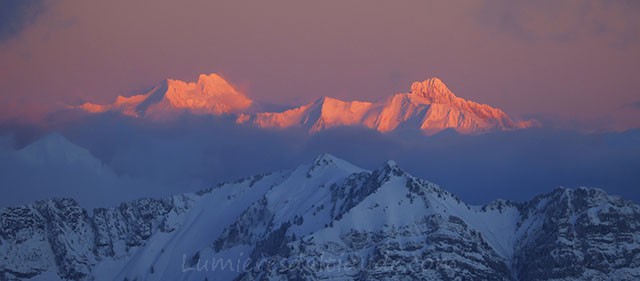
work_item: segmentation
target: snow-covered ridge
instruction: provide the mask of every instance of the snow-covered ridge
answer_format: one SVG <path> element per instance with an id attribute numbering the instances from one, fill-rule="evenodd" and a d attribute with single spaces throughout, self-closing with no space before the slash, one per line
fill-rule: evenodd
<path id="1" fill-rule="evenodd" d="M 108 111 L 116 111 L 128 116 L 161 119 L 170 117 L 181 111 L 185 111 L 196 114 L 205 114 L 218 115 L 245 112 L 254 102 L 247 97 L 218 74 L 201 74 L 196 82 L 188 82 L 172 79 L 167 79 L 146 93 L 129 97 L 119 96 L 112 105 L 100 105 L 87 102 L 79 107 L 83 110 L 93 113 L 100 113 Z"/>
<path id="2" fill-rule="evenodd" d="M 88 112 L 95 113 L 114 111 L 133 117 L 143 117 L 155 119 L 165 119 L 173 117 L 178 113 L 185 112 L 196 114 L 221 115 L 233 115 L 238 124 L 250 124 L 257 127 L 269 129 L 302 128 L 311 133 L 315 133 L 332 128 L 348 126 L 355 126 L 373 129 L 383 133 L 399 130 L 416 130 L 428 135 L 449 129 L 468 134 L 499 130 L 511 130 L 539 126 L 535 120 L 515 121 L 502 110 L 458 97 L 438 78 L 432 78 L 412 84 L 408 93 L 397 93 L 379 101 L 344 101 L 329 97 L 323 97 L 311 103 L 279 112 L 255 112 L 255 103 L 239 91 L 217 74 L 200 75 L 196 83 L 169 79 L 144 94 L 127 97 L 119 96 L 114 104 L 108 105 L 86 103 L 78 108 Z"/>
<path id="3" fill-rule="evenodd" d="M 372 171 L 362 169 L 332 155 L 325 154 L 292 170 L 252 176 L 198 192 L 157 199 L 142 199 L 123 203 L 116 207 L 85 210 L 72 199 L 52 199 L 0 210 L 0 280 L 230 280 L 393 280 L 416 279 L 441 280 L 568 280 L 602 279 L 633 280 L 640 278 L 640 207 L 597 189 L 558 189 L 525 202 L 498 200 L 483 206 L 469 206 L 451 193 L 428 181 L 411 176 L 391 160 Z M 280 261 L 293 262 L 302 258 L 320 263 L 313 267 L 302 266 L 283 270 L 241 270 L 196 268 L 215 259 L 249 262 L 252 267 L 265 258 Z M 357 261 L 361 264 L 341 271 L 327 269 L 338 261 L 348 263 Z M 403 268 L 385 266 L 390 262 Z"/>
<path id="4" fill-rule="evenodd" d="M 510 130 L 537 126 L 536 121 L 525 121 L 517 122 L 501 110 L 487 105 L 465 100 L 454 95 L 439 78 L 431 78 L 421 82 L 414 82 L 411 86 L 409 93 L 399 93 L 377 102 L 347 101 L 326 97 L 317 100 L 312 103 L 281 112 L 272 112 L 258 113 L 253 115 L 241 114 L 237 119 L 237 123 L 250 123 L 263 128 L 279 128 L 300 127 L 308 129 L 311 134 L 330 128 L 345 126 L 359 126 L 374 129 L 380 132 L 389 132 L 401 129 L 407 129 L 418 130 L 426 134 L 432 134 L 447 129 L 452 129 L 462 133 L 477 133 L 495 130 Z"/>

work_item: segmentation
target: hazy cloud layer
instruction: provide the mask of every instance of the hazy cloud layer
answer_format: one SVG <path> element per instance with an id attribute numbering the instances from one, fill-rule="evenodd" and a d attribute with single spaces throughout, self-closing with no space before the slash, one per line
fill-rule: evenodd
<path id="1" fill-rule="evenodd" d="M 28 130 L 4 129 L 3 133 L 14 132 L 17 141 L 0 141 L 1 186 L 4 190 L 0 205 L 10 205 L 53 196 L 74 196 L 87 205 L 114 204 L 122 200 L 145 196 L 164 196 L 206 188 L 216 183 L 260 173 L 293 168 L 326 151 L 368 169 L 379 168 L 386 160 L 393 159 L 407 172 L 432 181 L 457 194 L 467 202 L 479 204 L 498 198 L 525 200 L 539 193 L 549 191 L 559 186 L 572 187 L 584 186 L 597 187 L 632 200 L 640 201 L 637 188 L 640 184 L 640 175 L 636 172 L 640 164 L 640 133 L 636 131 L 608 134 L 586 134 L 573 131 L 545 130 L 541 129 L 470 136 L 461 136 L 449 131 L 430 137 L 415 135 L 385 135 L 366 129 L 347 128 L 331 130 L 310 137 L 299 131 L 263 131 L 235 125 L 226 120 L 186 117 L 173 123 L 155 127 L 138 120 L 124 120 L 114 114 L 87 118 L 80 122 L 51 129 L 58 131 L 80 146 L 88 148 L 94 156 L 105 164 L 104 171 L 97 173 L 93 170 L 75 166 L 26 164 L 15 159 L 12 151 L 25 145 L 46 132 L 34 133 Z M 23 132 L 32 137 L 19 138 Z"/>

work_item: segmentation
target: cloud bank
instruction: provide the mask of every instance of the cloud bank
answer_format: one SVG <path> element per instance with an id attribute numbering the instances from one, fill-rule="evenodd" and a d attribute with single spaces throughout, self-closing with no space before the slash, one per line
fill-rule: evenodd
<path id="1" fill-rule="evenodd" d="M 13 141 L 6 138 L 0 142 L 1 185 L 4 193 L 0 205 L 8 206 L 54 196 L 76 196 L 84 205 L 111 205 L 126 199 L 164 196 L 206 188 L 219 182 L 233 180 L 254 174 L 294 168 L 322 153 L 328 152 L 367 169 L 375 169 L 387 160 L 393 159 L 406 171 L 416 176 L 430 180 L 459 195 L 463 200 L 479 205 L 497 198 L 522 200 L 560 186 L 571 187 L 585 186 L 597 187 L 632 200 L 640 201 L 637 191 L 640 181 L 637 169 L 640 165 L 640 133 L 636 131 L 588 134 L 575 131 L 540 129 L 467 136 L 446 132 L 430 137 L 418 135 L 381 134 L 367 129 L 351 128 L 334 129 L 310 136 L 301 130 L 270 131 L 235 125 L 230 119 L 205 117 L 187 117 L 159 126 L 135 119 L 123 119 L 119 116 L 107 114 L 85 118 L 75 123 L 52 127 L 36 132 L 19 128 L 4 129 L 3 134 L 14 133 Z M 97 171 L 84 165 L 60 165 L 56 162 L 34 164 L 17 159 L 16 152 L 53 130 L 57 131 L 79 146 L 87 149 L 96 160 L 104 166 Z"/>

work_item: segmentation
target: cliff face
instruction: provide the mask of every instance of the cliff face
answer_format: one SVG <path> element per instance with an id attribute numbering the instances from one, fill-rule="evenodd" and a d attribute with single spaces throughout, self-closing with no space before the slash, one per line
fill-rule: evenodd
<path id="1" fill-rule="evenodd" d="M 20 280 L 37 276 L 53 269 L 61 279 L 76 280 L 93 280 L 92 270 L 103 258 L 125 258 L 129 256 L 132 249 L 145 243 L 150 237 L 158 232 L 170 231 L 167 221 L 168 216 L 182 211 L 173 201 L 181 197 L 175 197 L 170 199 L 160 200 L 145 199 L 124 203 L 117 208 L 105 209 L 95 209 L 92 214 L 82 208 L 73 199 L 56 199 L 38 202 L 26 206 L 3 209 L 0 213 L 2 229 L 0 235 L 3 262 L 0 268 L 0 276 L 2 280 Z"/>

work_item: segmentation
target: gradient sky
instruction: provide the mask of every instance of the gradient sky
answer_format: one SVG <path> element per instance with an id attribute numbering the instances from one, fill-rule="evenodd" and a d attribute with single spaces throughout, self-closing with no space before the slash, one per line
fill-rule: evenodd
<path id="1" fill-rule="evenodd" d="M 411 82 L 435 76 L 441 78 L 459 96 L 500 107 L 517 118 L 536 118 L 549 126 L 585 129 L 624 129 L 640 127 L 640 92 L 637 81 L 640 71 L 640 1 L 386 1 L 381 3 L 368 1 L 93 1 L 5 0 L 0 3 L 0 119 L 16 117 L 26 120 L 41 113 L 88 101 L 108 103 L 117 96 L 137 93 L 168 77 L 193 81 L 199 73 L 217 72 L 223 75 L 254 99 L 279 104 L 300 104 L 326 95 L 344 99 L 375 100 L 396 92 L 407 91 Z"/>

